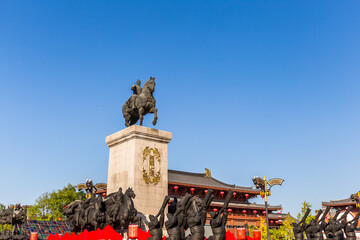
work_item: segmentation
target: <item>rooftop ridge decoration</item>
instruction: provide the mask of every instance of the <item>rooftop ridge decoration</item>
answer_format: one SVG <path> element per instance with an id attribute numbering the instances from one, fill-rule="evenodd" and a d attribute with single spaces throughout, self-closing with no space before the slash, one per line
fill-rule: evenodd
<path id="1" fill-rule="evenodd" d="M 211 177 L 211 171 L 209 169 L 205 168 L 205 177 Z"/>

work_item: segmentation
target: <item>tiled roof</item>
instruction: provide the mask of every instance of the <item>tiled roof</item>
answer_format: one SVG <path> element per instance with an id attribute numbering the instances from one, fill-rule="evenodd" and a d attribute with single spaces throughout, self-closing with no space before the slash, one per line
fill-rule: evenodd
<path id="1" fill-rule="evenodd" d="M 269 219 L 273 219 L 280 220 L 278 219 L 284 220 L 286 218 L 288 214 L 282 214 L 284 213 L 279 214 L 275 213 L 277 214 L 273 213 L 269 213 Z M 278 217 L 281 216 L 281 218 Z"/>
<path id="2" fill-rule="evenodd" d="M 265 209 L 265 205 L 264 204 L 248 203 L 242 203 L 230 202 L 229 204 L 229 208 L 239 208 L 259 210 L 263 210 Z M 282 209 L 282 205 L 273 205 L 275 206 L 268 205 L 268 209 L 271 211 L 277 210 L 281 210 Z M 211 206 L 223 206 L 224 202 L 222 201 L 213 200 L 211 203 Z"/>
<path id="3" fill-rule="evenodd" d="M 236 186 L 234 183 L 233 185 L 222 182 L 212 177 L 205 177 L 205 173 L 195 173 L 173 170 L 168 169 L 168 182 L 174 183 L 196 185 L 207 187 L 222 188 L 229 189 L 257 194 L 261 191 L 257 189 L 253 189 L 252 187 L 246 187 Z"/>
<path id="4" fill-rule="evenodd" d="M 332 200 L 329 201 L 331 202 L 322 202 L 322 205 L 325 206 L 332 206 L 349 205 L 355 205 L 356 203 L 356 202 L 349 198 L 348 199 Z"/>

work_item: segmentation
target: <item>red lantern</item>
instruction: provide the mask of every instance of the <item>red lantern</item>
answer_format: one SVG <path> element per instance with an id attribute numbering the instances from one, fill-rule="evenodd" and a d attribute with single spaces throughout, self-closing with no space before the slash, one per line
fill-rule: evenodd
<path id="1" fill-rule="evenodd" d="M 278 221 L 275 221 L 276 224 L 278 224 Z"/>
<path id="2" fill-rule="evenodd" d="M 209 191 L 208 190 L 204 190 L 205 194 Z"/>
<path id="3" fill-rule="evenodd" d="M 249 194 L 246 193 L 245 196 L 247 199 L 249 196 Z"/>
<path id="4" fill-rule="evenodd" d="M 217 208 L 214 208 L 213 211 L 216 212 L 217 212 Z"/>
<path id="5" fill-rule="evenodd" d="M 222 197 L 224 195 L 224 191 L 221 191 L 220 194 Z"/>
<path id="6" fill-rule="evenodd" d="M 229 207 L 228 212 L 230 212 L 231 214 L 232 210 L 231 207 L 230 209 Z"/>
<path id="7" fill-rule="evenodd" d="M 258 212 L 255 210 L 252 212 L 255 214 Z"/>
<path id="8" fill-rule="evenodd" d="M 281 215 L 279 215 L 278 218 L 281 219 Z"/>
<path id="9" fill-rule="evenodd" d="M 280 225 L 282 222 L 282 220 L 279 220 Z"/>
<path id="10" fill-rule="evenodd" d="M 190 191 L 193 193 L 195 190 L 195 188 L 190 188 Z"/>
<path id="11" fill-rule="evenodd" d="M 280 214 L 281 214 L 281 211 L 279 209 L 277 213 Z"/>
<path id="12" fill-rule="evenodd" d="M 30 240 L 37 240 L 37 232 L 31 232 L 30 235 Z"/>
<path id="13" fill-rule="evenodd" d="M 178 186 L 174 186 L 175 193 L 177 191 L 179 187 Z"/>
<path id="14" fill-rule="evenodd" d="M 260 240 L 261 238 L 261 230 L 255 229 L 253 231 L 253 239 L 256 240 Z"/>
<path id="15" fill-rule="evenodd" d="M 269 222 L 272 224 L 275 222 L 272 220 Z"/>
<path id="16" fill-rule="evenodd" d="M 242 212 L 243 214 L 247 214 L 245 213 L 248 211 L 244 210 Z"/>
<path id="17" fill-rule="evenodd" d="M 102 193 L 102 196 L 105 197 L 106 197 L 106 193 Z"/>
<path id="18" fill-rule="evenodd" d="M 261 212 L 265 215 L 266 215 L 266 211 Z"/>
<path id="19" fill-rule="evenodd" d="M 237 235 L 237 239 L 240 240 L 245 240 L 247 239 L 246 234 L 246 229 L 244 228 L 237 228 L 236 231 Z"/>
<path id="20" fill-rule="evenodd" d="M 233 192 L 233 197 L 235 197 L 237 193 L 235 192 Z"/>
<path id="21" fill-rule="evenodd" d="M 131 239 L 137 239 L 138 237 L 138 225 L 136 224 L 130 224 L 128 227 L 128 238 Z"/>

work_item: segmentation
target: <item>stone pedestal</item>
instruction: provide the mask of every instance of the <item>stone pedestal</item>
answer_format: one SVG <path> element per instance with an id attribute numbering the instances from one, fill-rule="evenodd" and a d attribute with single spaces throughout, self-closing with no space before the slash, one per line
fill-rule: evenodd
<path id="1" fill-rule="evenodd" d="M 106 143 L 110 149 L 109 157 L 107 194 L 117 191 L 121 186 L 124 193 L 128 187 L 132 187 L 135 191 L 136 197 L 134 200 L 135 208 L 140 212 L 144 214 L 157 214 L 165 197 L 168 193 L 168 173 L 167 150 L 167 144 L 172 140 L 172 135 L 170 132 L 162 131 L 141 126 L 134 125 L 125 129 L 106 137 Z"/>

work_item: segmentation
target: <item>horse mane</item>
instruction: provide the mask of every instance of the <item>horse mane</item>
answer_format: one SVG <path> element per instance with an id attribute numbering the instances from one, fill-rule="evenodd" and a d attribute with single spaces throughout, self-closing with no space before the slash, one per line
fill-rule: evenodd
<path id="1" fill-rule="evenodd" d="M 150 84 L 154 82 L 155 82 L 155 78 L 154 77 L 150 77 L 150 78 L 143 86 L 143 88 L 145 88 L 149 87 Z"/>

